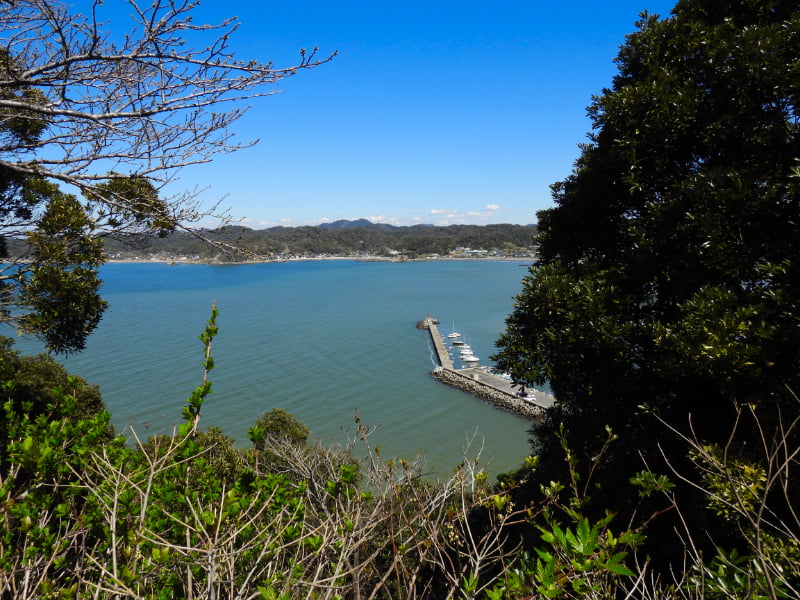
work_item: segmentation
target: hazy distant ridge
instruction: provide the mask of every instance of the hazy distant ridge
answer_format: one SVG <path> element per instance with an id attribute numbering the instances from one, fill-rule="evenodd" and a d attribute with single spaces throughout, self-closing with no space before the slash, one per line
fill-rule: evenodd
<path id="1" fill-rule="evenodd" d="M 341 219 L 330 223 L 323 223 L 318 226 L 327 229 L 341 229 L 345 228 L 368 227 L 374 226 L 381 227 L 392 227 L 384 224 L 375 224 L 366 219 L 348 220 Z"/>

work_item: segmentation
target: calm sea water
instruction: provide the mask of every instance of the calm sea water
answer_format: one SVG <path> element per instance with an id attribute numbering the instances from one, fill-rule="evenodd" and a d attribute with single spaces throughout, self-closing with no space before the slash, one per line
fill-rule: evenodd
<path id="1" fill-rule="evenodd" d="M 141 434 L 170 431 L 180 420 L 181 408 L 202 377 L 203 346 L 198 338 L 208 318 L 212 301 L 219 307 L 219 334 L 212 347 L 216 368 L 211 374 L 214 389 L 203 407 L 201 427 L 217 426 L 245 446 L 247 430 L 261 414 L 273 408 L 284 408 L 305 423 L 320 441 L 344 441 L 353 429 L 355 411 L 366 424 L 378 426 L 371 443 L 382 447 L 383 455 L 411 458 L 424 453 L 431 469 L 445 476 L 460 460 L 471 438 L 470 457 L 482 448 L 481 459 L 494 474 L 516 467 L 528 452 L 528 421 L 489 406 L 474 397 L 442 385 L 428 375 L 436 363 L 427 331 L 415 329 L 415 323 L 429 314 L 440 319 L 443 334 L 455 326 L 487 365 L 527 269 L 514 262 L 452 262 L 366 263 L 340 260 L 222 266 L 121 263 L 103 266 L 104 296 L 111 306 L 82 354 L 63 360 L 70 371 L 98 384 L 118 430 L 131 425 Z M 38 351 L 38 345 L 22 340 L 16 347 L 25 352 Z"/>

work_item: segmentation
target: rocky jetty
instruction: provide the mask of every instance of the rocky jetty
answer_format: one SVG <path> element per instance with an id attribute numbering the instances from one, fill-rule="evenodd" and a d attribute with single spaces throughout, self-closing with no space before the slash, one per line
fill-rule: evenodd
<path id="1" fill-rule="evenodd" d="M 482 382 L 465 372 L 441 367 L 437 367 L 430 373 L 434 378 L 441 382 L 461 390 L 479 398 L 494 406 L 507 410 L 536 422 L 540 422 L 543 418 L 545 409 L 524 399 Z"/>

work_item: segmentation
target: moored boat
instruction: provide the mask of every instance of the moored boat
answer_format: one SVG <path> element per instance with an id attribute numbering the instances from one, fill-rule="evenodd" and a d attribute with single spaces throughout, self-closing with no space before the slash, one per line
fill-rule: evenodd
<path id="1" fill-rule="evenodd" d="M 453 323 L 453 327 L 452 332 L 447 335 L 448 338 L 452 340 L 456 339 L 461 337 L 461 334 L 456 331 L 455 328 L 454 321 Z"/>

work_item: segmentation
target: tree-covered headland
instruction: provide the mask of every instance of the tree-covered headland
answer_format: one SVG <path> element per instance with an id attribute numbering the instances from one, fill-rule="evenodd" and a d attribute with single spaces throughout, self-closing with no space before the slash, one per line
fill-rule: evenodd
<path id="1" fill-rule="evenodd" d="M 381 454 L 379 439 L 356 413 L 349 443 L 323 447 L 286 411 L 275 408 L 256 418 L 243 448 L 204 420 L 204 405 L 212 401 L 217 308 L 200 334 L 198 385 L 185 402 L 164 399 L 184 420 L 171 436 L 114 430 L 98 390 L 45 356 L 21 357 L 5 339 L 0 346 L 0 598 L 26 598 L 331 600 L 601 598 L 699 599 L 800 597 L 800 525 L 797 463 L 800 452 L 798 247 L 800 4 L 776 0 L 681 0 L 668 18 L 645 15 L 618 53 L 618 76 L 589 106 L 595 128 L 569 178 L 553 186 L 555 207 L 539 214 L 538 257 L 498 343 L 497 362 L 522 384 L 550 383 L 558 402 L 532 436 L 534 455 L 520 459 L 521 469 L 489 482 L 476 457 L 467 457 L 444 482 L 425 477 L 421 464 Z M 134 235 L 166 240 L 201 213 L 191 197 L 162 198 L 159 191 L 175 168 L 236 148 L 228 137 L 239 110 L 224 111 L 226 100 L 271 93 L 277 80 L 321 63 L 308 53 L 287 70 L 235 58 L 230 50 L 234 21 L 209 29 L 191 21 L 193 2 L 128 3 L 137 25 L 127 35 L 102 28 L 102 2 L 86 17 L 55 0 L 0 2 L 0 209 L 0 240 L 25 235 L 31 251 L 3 272 L 3 321 L 44 338 L 54 351 L 80 350 L 104 309 L 96 273 L 105 256 L 101 240 Z M 210 45 L 192 51 L 187 40 L 210 33 Z M 345 234 L 366 243 L 366 230 Z"/>

